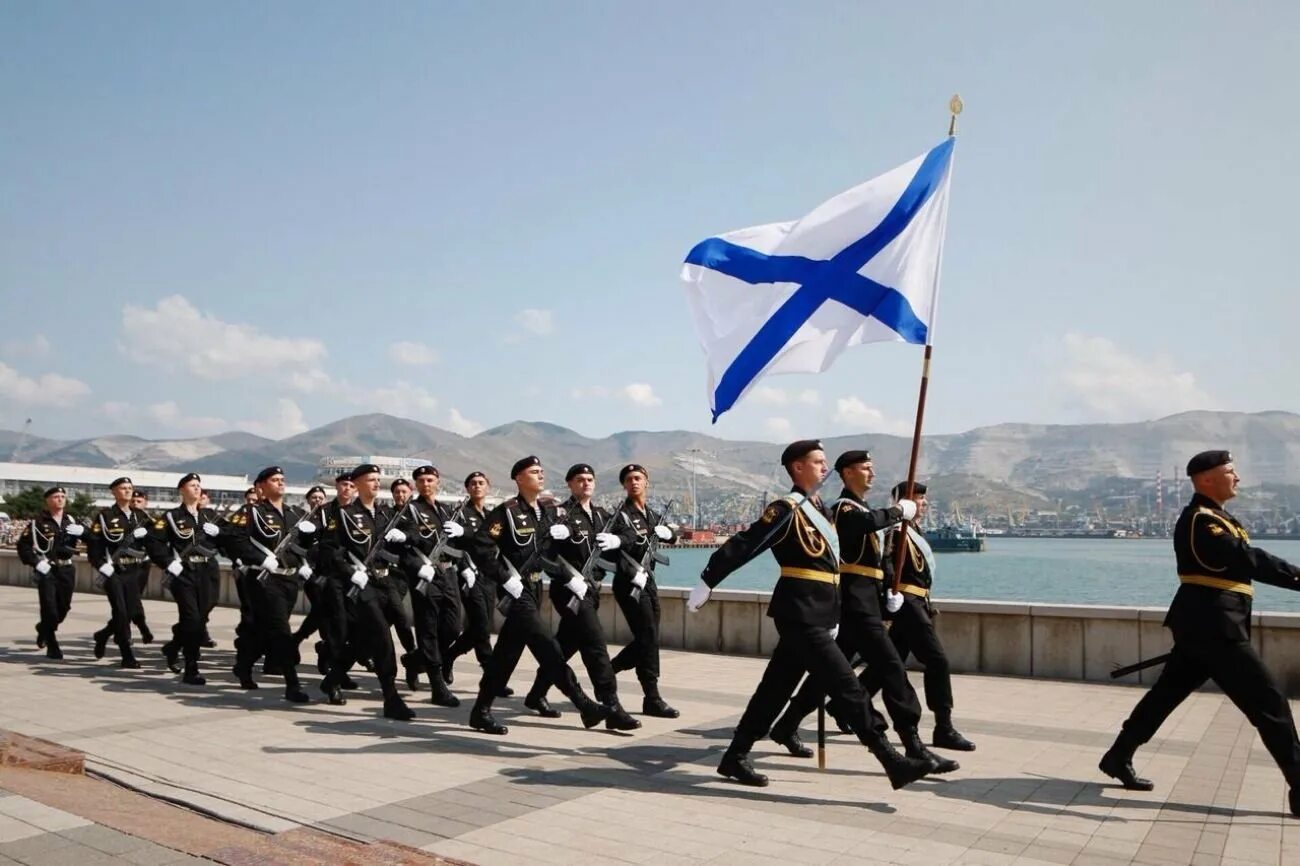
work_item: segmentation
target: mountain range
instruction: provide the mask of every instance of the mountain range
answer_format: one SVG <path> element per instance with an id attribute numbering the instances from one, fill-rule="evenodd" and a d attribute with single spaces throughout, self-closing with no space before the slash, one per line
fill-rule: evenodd
<path id="1" fill-rule="evenodd" d="M 633 460 L 648 467 L 658 495 L 677 495 L 689 490 L 693 468 L 702 502 L 715 497 L 759 495 L 785 486 L 777 461 L 782 445 L 756 441 L 731 441 L 686 431 L 627 431 L 594 439 L 547 422 L 515 421 L 468 437 L 412 420 L 381 414 L 352 416 L 279 441 L 237 431 L 193 439 L 153 440 L 119 434 L 64 442 L 0 430 L 0 458 L 26 462 L 253 475 L 262 465 L 281 465 L 293 484 L 315 480 L 320 459 L 331 456 L 411 456 L 430 460 L 450 479 L 459 479 L 475 468 L 487 471 L 499 491 L 508 488 L 507 470 L 518 457 L 537 453 L 551 472 L 551 488 L 560 488 L 563 472 L 571 463 L 588 462 L 596 468 L 602 490 L 609 490 L 620 466 Z M 1118 424 L 1051 425 L 1003 424 L 924 438 L 919 478 L 939 479 L 1005 505 L 1031 507 L 1067 492 L 1084 490 L 1108 479 L 1177 478 L 1190 455 L 1205 448 L 1231 448 L 1245 487 L 1265 483 L 1300 486 L 1300 415 L 1278 411 L 1257 413 L 1193 411 L 1149 421 Z M 830 458 L 849 448 L 870 448 L 884 487 L 906 474 L 911 438 L 881 434 L 865 434 L 824 439 Z"/>

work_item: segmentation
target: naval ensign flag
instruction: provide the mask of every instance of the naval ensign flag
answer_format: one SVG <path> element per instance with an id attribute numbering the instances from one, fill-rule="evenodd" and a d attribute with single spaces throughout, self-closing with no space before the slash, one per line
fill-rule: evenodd
<path id="1" fill-rule="evenodd" d="M 700 242 L 687 255 L 682 272 L 700 340 L 707 356 L 711 408 L 714 421 L 741 399 L 758 380 L 768 374 L 825 371 L 847 346 L 892 340 L 927 345 L 934 318 L 955 138 L 949 137 L 924 155 L 829 200 L 800 220 L 741 229 Z"/>

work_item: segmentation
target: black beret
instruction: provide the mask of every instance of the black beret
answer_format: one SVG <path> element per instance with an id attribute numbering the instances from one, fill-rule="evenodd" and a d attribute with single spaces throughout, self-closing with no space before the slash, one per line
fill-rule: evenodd
<path id="1" fill-rule="evenodd" d="M 335 479 L 335 483 L 347 481 L 350 482 L 352 479 L 352 474 L 351 470 L 339 472 Z"/>
<path id="2" fill-rule="evenodd" d="M 189 473 L 180 478 L 177 484 L 178 489 L 191 481 L 201 481 L 201 477 L 196 473 Z"/>
<path id="3" fill-rule="evenodd" d="M 541 462 L 539 458 L 535 456 L 528 456 L 517 461 L 513 466 L 511 470 L 511 479 L 515 478 L 523 471 L 534 466 L 540 466 Z"/>
<path id="4" fill-rule="evenodd" d="M 320 492 L 324 496 L 326 492 L 323 487 L 318 485 L 312 487 L 307 491 L 306 496 L 309 497 L 314 493 Z"/>
<path id="5" fill-rule="evenodd" d="M 112 489 L 124 484 L 133 484 L 132 480 L 129 477 L 123 476 L 112 481 L 109 486 Z"/>
<path id="6" fill-rule="evenodd" d="M 620 470 L 619 477 L 620 484 L 624 483 L 627 476 L 633 472 L 640 472 L 648 478 L 649 474 L 647 470 L 641 465 L 633 463 L 625 466 Z"/>
<path id="7" fill-rule="evenodd" d="M 405 479 L 399 477 L 392 482 L 390 486 L 390 491 L 395 491 L 400 486 L 411 487 L 410 482 Z"/>
<path id="8" fill-rule="evenodd" d="M 255 478 L 255 484 L 263 483 L 277 474 L 283 476 L 284 474 L 283 470 L 277 466 L 270 466 L 261 470 Z"/>
<path id="9" fill-rule="evenodd" d="M 425 475 L 431 475 L 440 478 L 440 474 L 437 468 L 431 465 L 426 464 L 415 469 L 412 476 L 415 480 Z"/>
<path id="10" fill-rule="evenodd" d="M 476 470 L 470 473 L 465 479 L 464 484 L 466 487 L 476 478 L 483 478 L 486 483 L 488 479 L 485 473 Z"/>
<path id="11" fill-rule="evenodd" d="M 582 474 L 589 474 L 594 477 L 595 473 L 593 468 L 589 465 L 584 463 L 578 463 L 570 467 L 566 473 L 565 478 L 566 482 L 571 481 L 576 476 Z"/>
<path id="12" fill-rule="evenodd" d="M 835 472 L 841 472 L 846 468 L 858 464 L 870 461 L 872 459 L 868 450 L 851 450 L 845 452 L 839 456 L 835 462 L 834 466 Z"/>
<path id="13" fill-rule="evenodd" d="M 378 466 L 374 464 L 361 464 L 353 469 L 350 475 L 350 480 L 355 481 L 368 474 L 380 474 L 380 470 Z"/>
<path id="14" fill-rule="evenodd" d="M 66 495 L 66 491 L 64 487 L 60 486 L 56 486 L 48 488 L 44 492 L 43 497 L 47 498 L 57 493 L 62 493 Z"/>
<path id="15" fill-rule="evenodd" d="M 895 499 L 900 499 L 906 497 L 907 487 L 907 481 L 896 484 L 891 493 Z M 927 492 L 927 485 L 918 481 L 913 483 L 913 496 L 925 495 Z"/>
<path id="16" fill-rule="evenodd" d="M 781 454 L 781 465 L 787 467 L 793 462 L 800 459 L 817 450 L 823 450 L 823 444 L 818 440 L 798 440 L 787 446 Z"/>
<path id="17" fill-rule="evenodd" d="M 1228 463 L 1234 462 L 1230 452 L 1226 450 L 1207 450 L 1199 453 L 1192 457 L 1186 468 L 1187 475 L 1192 476 Z"/>

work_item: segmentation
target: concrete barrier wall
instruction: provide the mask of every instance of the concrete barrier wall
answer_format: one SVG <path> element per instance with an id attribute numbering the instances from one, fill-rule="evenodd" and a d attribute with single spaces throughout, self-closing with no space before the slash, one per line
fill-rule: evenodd
<path id="1" fill-rule="evenodd" d="M 954 671 L 961 672 L 1110 682 L 1110 669 L 1166 652 L 1171 645 L 1170 633 L 1163 628 L 1164 608 L 936 600 L 940 612 L 935 621 Z M 778 638 L 771 620 L 766 615 L 769 592 L 730 590 L 715 590 L 709 604 L 693 615 L 686 610 L 687 589 L 661 588 L 661 643 L 666 648 L 748 655 L 768 655 Z M 1254 613 L 1251 639 L 1268 666 L 1290 695 L 1300 697 L 1300 614 Z M 627 626 L 607 584 L 603 589 L 599 617 L 611 642 L 622 644 L 631 639 Z M 13 551 L 0 551 L 0 585 L 31 586 L 29 569 L 21 565 Z M 76 584 L 79 592 L 95 592 L 90 565 L 79 557 Z M 238 606 L 229 569 L 222 569 L 221 604 Z M 1161 670 L 1155 666 L 1117 681 L 1151 683 Z M 163 599 L 159 570 L 151 570 L 148 598 Z M 558 617 L 549 604 L 543 606 L 553 627 Z M 298 612 L 306 612 L 306 601 L 300 597 Z"/>

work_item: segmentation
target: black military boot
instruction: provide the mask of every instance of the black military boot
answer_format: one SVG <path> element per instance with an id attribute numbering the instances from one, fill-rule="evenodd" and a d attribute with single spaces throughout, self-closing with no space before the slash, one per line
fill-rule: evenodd
<path id="1" fill-rule="evenodd" d="M 757 787 L 766 787 L 769 783 L 768 777 L 756 771 L 749 759 L 747 751 L 742 752 L 732 746 L 725 752 L 717 769 L 717 773 L 725 777 L 732 779 L 741 784 Z"/>
<path id="2" fill-rule="evenodd" d="M 936 724 L 932 736 L 932 745 L 938 748 L 963 751 L 975 751 L 975 745 L 961 734 L 952 724 L 950 711 L 942 713 L 936 713 Z"/>
<path id="3" fill-rule="evenodd" d="M 142 644 L 152 644 L 154 640 L 154 635 L 146 623 L 140 623 L 138 627 L 140 632 Z"/>
<path id="4" fill-rule="evenodd" d="M 327 675 L 330 665 L 330 659 L 327 644 L 323 641 L 318 641 L 314 644 L 314 648 L 317 658 L 316 663 L 318 671 L 321 675 Z"/>
<path id="5" fill-rule="evenodd" d="M 415 714 L 407 705 L 393 687 L 390 692 L 384 697 L 383 714 L 386 718 L 402 721 L 409 721 L 415 718 Z"/>
<path id="6" fill-rule="evenodd" d="M 168 642 L 161 647 L 160 650 L 166 662 L 168 669 L 173 673 L 181 673 L 182 669 L 179 663 L 180 647 L 174 642 Z"/>
<path id="7" fill-rule="evenodd" d="M 240 667 L 238 664 L 232 667 L 232 672 L 239 681 L 239 687 L 244 690 L 257 690 L 260 686 L 253 680 L 251 668 Z"/>
<path id="8" fill-rule="evenodd" d="M 295 668 L 284 668 L 285 686 L 284 699 L 292 703 L 309 703 L 310 699 L 306 692 L 302 688 Z"/>
<path id="9" fill-rule="evenodd" d="M 881 764 L 891 783 L 892 788 L 897 790 L 927 775 L 933 766 L 931 762 L 908 757 L 898 752 L 881 732 L 873 732 L 867 739 L 868 748 Z"/>
<path id="10" fill-rule="evenodd" d="M 780 719 L 773 727 L 770 734 L 772 741 L 785 748 L 791 756 L 802 758 L 812 758 L 815 752 L 802 742 L 798 729 L 787 714 Z"/>
<path id="11" fill-rule="evenodd" d="M 100 630 L 93 634 L 94 643 L 93 652 L 94 658 L 99 659 L 103 659 L 106 653 L 107 642 L 109 635 L 106 630 Z"/>
<path id="12" fill-rule="evenodd" d="M 320 685 L 320 690 L 326 698 L 328 704 L 338 706 L 346 705 L 347 702 L 336 679 L 328 674 L 322 681 Z"/>
<path id="13" fill-rule="evenodd" d="M 455 708 L 461 705 L 460 699 L 453 694 L 451 692 L 441 678 L 435 675 L 431 677 L 431 701 L 434 705 L 451 708 Z"/>
<path id="14" fill-rule="evenodd" d="M 628 731 L 642 728 L 642 723 L 626 712 L 616 697 L 605 702 L 608 712 L 605 722 L 607 730 Z"/>
<path id="15" fill-rule="evenodd" d="M 561 711 L 554 709 L 547 699 L 544 695 L 536 695 L 530 692 L 526 697 L 524 701 L 525 707 L 535 712 L 540 716 L 544 718 L 560 718 L 562 715 Z"/>
<path id="16" fill-rule="evenodd" d="M 454 683 L 454 669 L 453 671 L 454 661 L 444 661 L 441 667 L 441 675 L 445 684 L 450 685 Z"/>
<path id="17" fill-rule="evenodd" d="M 643 704 L 642 709 L 643 715 L 660 718 L 675 719 L 680 716 L 680 712 L 666 703 L 659 695 L 652 696 L 646 696 L 643 700 Z"/>
<path id="18" fill-rule="evenodd" d="M 200 686 L 206 685 L 206 680 L 199 672 L 197 660 L 186 659 L 184 674 L 181 681 L 186 684 Z"/>
<path id="19" fill-rule="evenodd" d="M 480 703 L 476 703 L 471 712 L 469 719 L 470 728 L 492 735 L 503 736 L 508 733 L 508 728 L 500 723 L 492 716 L 490 705 L 486 706 Z"/>
<path id="20" fill-rule="evenodd" d="M 405 653 L 401 656 L 400 660 L 404 670 L 404 677 L 409 689 L 414 692 L 419 690 L 420 686 L 420 682 L 419 678 L 422 666 L 414 657 L 412 653 Z M 437 694 L 437 690 L 435 685 L 434 693 L 436 698 Z M 437 678 L 431 675 L 431 681 Z M 434 703 L 439 703 L 435 698 Z"/>
<path id="21" fill-rule="evenodd" d="M 46 655 L 48 659 L 56 660 L 60 660 L 64 658 L 57 638 L 54 633 L 49 633 L 46 639 Z"/>
<path id="22" fill-rule="evenodd" d="M 1103 773 L 1120 781 L 1125 790 L 1150 791 L 1154 789 L 1153 781 L 1137 776 L 1132 763 L 1132 759 L 1139 745 L 1122 731 L 1115 742 L 1101 759 L 1098 766 Z"/>
<path id="23" fill-rule="evenodd" d="M 44 649 L 46 646 L 46 639 L 44 631 L 40 623 L 38 622 L 35 627 L 37 635 L 36 644 L 39 649 Z"/>
<path id="24" fill-rule="evenodd" d="M 580 693 L 574 702 L 579 710 L 582 723 L 585 728 L 589 729 L 608 719 L 610 711 L 606 706 L 589 698 L 584 694 Z"/>
<path id="25" fill-rule="evenodd" d="M 140 669 L 141 666 L 134 654 L 130 644 L 120 648 L 120 653 L 121 657 L 119 667 L 122 669 Z"/>
<path id="26" fill-rule="evenodd" d="M 939 756 L 925 747 L 916 729 L 899 731 L 900 738 L 904 746 L 907 757 L 930 762 L 932 766 L 931 773 L 942 774 L 957 770 L 960 766 L 957 762 L 947 758 Z"/>

